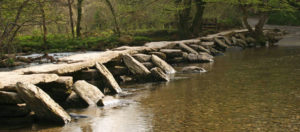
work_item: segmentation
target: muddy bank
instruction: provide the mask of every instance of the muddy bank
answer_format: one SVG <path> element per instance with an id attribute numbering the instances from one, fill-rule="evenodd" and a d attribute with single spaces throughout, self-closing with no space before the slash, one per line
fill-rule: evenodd
<path id="1" fill-rule="evenodd" d="M 14 106 L 15 110 L 20 110 L 19 105 L 21 104 L 27 108 L 27 111 L 21 111 L 24 113 L 17 116 L 11 115 L 0 116 L 1 118 L 20 119 L 18 118 L 27 119 L 29 116 L 29 122 L 33 121 L 33 119 L 41 121 L 54 122 L 60 124 L 64 124 L 71 121 L 70 115 L 66 113 L 64 109 L 93 106 L 93 105 L 104 106 L 106 101 L 112 100 L 114 95 L 122 94 L 122 90 L 119 85 L 121 83 L 161 82 L 166 82 L 170 80 L 170 75 L 176 72 L 171 64 L 184 63 L 208 63 L 214 61 L 214 57 L 223 54 L 229 48 L 249 48 L 255 46 L 253 38 L 249 37 L 246 30 L 233 30 L 195 39 L 178 41 L 164 42 L 158 42 L 148 43 L 144 46 L 136 47 L 121 47 L 104 52 L 79 54 L 61 58 L 57 64 L 49 64 L 20 69 L 6 72 L 1 72 L 0 91 L 4 91 L 0 95 L 3 101 L 0 105 L 4 107 L 9 106 Z M 282 37 L 283 33 L 279 31 L 268 30 L 264 31 L 275 36 L 268 41 L 273 42 L 277 41 Z M 197 67 L 187 67 L 183 72 L 203 72 L 204 69 Z"/>

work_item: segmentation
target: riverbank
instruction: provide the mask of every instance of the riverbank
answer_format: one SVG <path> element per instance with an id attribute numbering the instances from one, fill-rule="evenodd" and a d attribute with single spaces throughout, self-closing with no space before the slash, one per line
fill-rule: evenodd
<path id="1" fill-rule="evenodd" d="M 98 53 L 91 53 L 81 54 L 60 58 L 60 63 L 56 64 L 49 64 L 38 66 L 20 69 L 8 72 L 2 72 L 0 75 L 2 79 L 0 83 L 0 90 L 6 92 L 2 92 L 3 97 L 11 97 L 0 104 L 4 107 L 8 104 L 14 105 L 25 102 L 30 109 L 26 111 L 34 111 L 36 117 L 43 121 L 48 121 L 57 122 L 61 124 L 67 123 L 71 121 L 71 117 L 65 112 L 63 108 L 75 107 L 66 104 L 74 104 L 76 108 L 77 106 L 86 107 L 90 105 L 98 105 L 102 106 L 106 104 L 105 100 L 113 99 L 107 95 L 114 95 L 118 93 L 122 94 L 121 90 L 118 84 L 122 82 L 144 82 L 169 81 L 170 79 L 167 74 L 171 74 L 175 72 L 173 68 L 168 63 L 174 64 L 178 63 L 197 62 L 211 62 L 215 56 L 221 55 L 227 48 L 232 47 L 246 48 L 256 46 L 252 43 L 256 40 L 251 39 L 247 34 L 247 30 L 237 30 L 233 31 L 229 31 L 189 40 L 165 42 L 158 42 L 148 43 L 140 47 L 120 47 L 109 51 Z M 283 34 L 281 32 L 270 30 L 264 32 L 275 35 L 271 41 L 278 41 Z M 201 72 L 202 69 L 191 67 L 191 72 Z M 38 109 L 35 108 L 40 103 L 44 104 Z M 38 92 L 41 89 L 46 92 Z M 20 100 L 18 96 L 22 96 Z M 87 91 L 94 91 L 92 93 Z M 47 111 L 40 110 L 39 109 L 43 109 Z M 87 89 L 82 89 L 84 87 Z"/>

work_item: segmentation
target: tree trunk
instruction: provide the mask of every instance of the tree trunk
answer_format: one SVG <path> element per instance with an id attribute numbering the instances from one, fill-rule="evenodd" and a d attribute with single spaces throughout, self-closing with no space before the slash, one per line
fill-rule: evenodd
<path id="1" fill-rule="evenodd" d="M 191 28 L 191 32 L 195 35 L 199 35 L 197 34 L 201 31 L 202 27 L 203 14 L 204 12 L 206 2 L 205 2 L 202 0 L 195 0 L 196 6 L 197 11 L 196 12 Z"/>
<path id="2" fill-rule="evenodd" d="M 257 44 L 259 44 L 265 46 L 266 42 L 266 38 L 263 32 L 263 28 L 265 24 L 268 19 L 268 15 L 264 13 L 265 14 L 262 14 L 259 20 L 259 21 L 255 26 L 255 30 L 253 34 L 255 39 L 256 39 Z"/>
<path id="3" fill-rule="evenodd" d="M 47 50 L 48 49 L 47 40 L 47 32 L 46 21 L 46 17 L 44 8 L 45 4 L 45 1 L 43 1 L 39 0 L 39 4 L 42 18 L 42 22 L 43 36 L 44 49 Z"/>
<path id="4" fill-rule="evenodd" d="M 192 0 L 178 0 L 174 2 L 177 4 L 182 5 L 182 8 L 181 6 L 178 12 L 178 27 L 179 35 L 183 38 L 187 37 L 190 33 L 189 28 L 189 23 L 188 23 L 190 19 L 190 15 L 191 9 Z"/>
<path id="5" fill-rule="evenodd" d="M 70 24 L 72 33 L 72 37 L 75 38 L 74 25 L 73 18 L 72 5 L 71 0 L 68 0 L 69 16 L 70 18 Z"/>
<path id="6" fill-rule="evenodd" d="M 81 37 L 81 24 L 82 10 L 82 4 L 83 0 L 78 0 L 77 7 L 77 16 L 78 14 L 77 19 L 77 23 L 76 30 L 77 38 Z"/>
<path id="7" fill-rule="evenodd" d="M 120 38 L 121 34 L 120 29 L 116 16 L 115 11 L 110 1 L 111 0 L 105 0 L 107 5 L 109 6 L 107 7 L 109 7 L 114 19 L 115 29 L 114 28 L 115 32 L 116 34 L 117 32 L 117 34 Z"/>

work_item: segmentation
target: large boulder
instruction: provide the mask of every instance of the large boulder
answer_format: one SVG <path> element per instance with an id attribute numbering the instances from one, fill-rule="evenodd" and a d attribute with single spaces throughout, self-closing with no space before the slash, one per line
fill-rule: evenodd
<path id="1" fill-rule="evenodd" d="M 223 41 L 217 38 L 214 38 L 215 41 L 217 45 L 220 49 L 225 50 L 227 48 L 229 48 L 229 46 Z"/>
<path id="2" fill-rule="evenodd" d="M 167 56 L 167 58 L 180 57 L 182 56 L 182 50 L 178 49 L 161 49 L 160 52 L 165 53 Z"/>
<path id="3" fill-rule="evenodd" d="M 232 46 L 232 42 L 229 37 L 225 36 L 222 37 L 227 45 Z"/>
<path id="4" fill-rule="evenodd" d="M 207 49 L 200 45 L 190 45 L 191 47 L 200 52 L 205 52 L 210 54 L 210 51 Z"/>
<path id="5" fill-rule="evenodd" d="M 25 102 L 20 98 L 16 92 L 12 92 L 0 91 L 0 104 L 20 104 Z"/>
<path id="6" fill-rule="evenodd" d="M 122 92 L 122 90 L 117 82 L 111 73 L 104 65 L 100 63 L 96 63 L 96 67 L 97 69 L 105 80 L 106 80 L 106 83 L 110 89 L 113 93 L 118 93 Z"/>
<path id="7" fill-rule="evenodd" d="M 184 67 L 182 70 L 183 73 L 202 73 L 207 71 L 203 68 L 195 66 L 186 66 L 188 67 Z"/>
<path id="8" fill-rule="evenodd" d="M 153 68 L 152 67 L 151 72 L 152 77 L 151 80 L 154 81 L 166 81 L 166 82 L 170 81 L 170 80 L 167 74 L 165 74 L 163 70 L 157 67 Z"/>
<path id="9" fill-rule="evenodd" d="M 91 105 L 95 105 L 98 101 L 104 97 L 104 94 L 95 86 L 90 84 L 83 80 L 78 80 L 80 81 L 77 81 L 74 85 L 73 89 L 79 97 L 80 96 L 87 104 Z"/>
<path id="10" fill-rule="evenodd" d="M 207 54 L 201 53 L 203 54 L 189 54 L 188 57 L 188 61 L 193 62 L 212 62 L 213 61 L 213 57 L 210 55 L 206 53 Z"/>
<path id="11" fill-rule="evenodd" d="M 179 46 L 182 50 L 187 52 L 190 53 L 198 54 L 198 52 L 193 49 L 185 44 L 183 43 L 179 43 Z"/>
<path id="12" fill-rule="evenodd" d="M 128 54 L 124 54 L 123 57 L 124 62 L 125 64 L 132 73 L 136 75 L 145 76 L 150 74 L 151 72 L 141 63 Z"/>
<path id="13" fill-rule="evenodd" d="M 163 60 L 157 56 L 156 55 L 152 55 L 152 59 L 151 57 L 153 63 L 164 71 L 165 73 L 170 74 L 176 73 L 176 71 L 173 67 Z"/>
<path id="14" fill-rule="evenodd" d="M 167 58 L 166 54 L 161 52 L 151 52 L 148 54 L 153 55 L 155 55 L 159 57 L 164 60 L 168 59 Z"/>
<path id="15" fill-rule="evenodd" d="M 134 54 L 133 57 L 140 62 L 149 62 L 151 59 L 151 55 L 141 54 Z"/>
<path id="16" fill-rule="evenodd" d="M 152 69 L 154 66 L 155 65 L 151 62 L 143 62 L 145 63 L 141 63 L 148 69 Z"/>
<path id="17" fill-rule="evenodd" d="M 41 119 L 44 120 L 55 122 L 61 124 L 65 124 L 70 122 L 71 118 L 67 112 L 59 105 L 47 94 L 41 89 L 32 84 L 26 83 L 21 83 L 19 82 L 16 89 L 19 95 L 26 103 L 31 110 L 35 112 L 36 116 Z"/>
<path id="18" fill-rule="evenodd" d="M 201 42 L 201 46 L 202 46 L 207 49 L 209 49 L 213 47 L 214 47 L 214 42 L 210 41 L 206 42 Z"/>

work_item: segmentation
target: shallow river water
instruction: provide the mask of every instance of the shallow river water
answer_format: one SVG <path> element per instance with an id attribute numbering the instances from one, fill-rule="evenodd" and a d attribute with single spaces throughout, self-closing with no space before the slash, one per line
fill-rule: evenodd
<path id="1" fill-rule="evenodd" d="M 105 132 L 133 132 L 156 131 L 188 132 L 193 131 L 255 131 L 300 131 L 300 45 L 294 43 L 299 43 L 293 33 L 280 42 L 278 47 L 270 48 L 262 48 L 242 50 L 231 50 L 227 52 L 225 56 L 216 57 L 214 63 L 206 64 L 189 64 L 203 67 L 207 69 L 208 73 L 196 74 L 187 74 L 177 73 L 169 83 L 155 83 L 128 85 L 122 86 L 124 90 L 132 95 L 124 97 L 119 97 L 119 102 L 103 108 L 97 107 L 93 107 L 86 109 L 78 109 L 68 110 L 68 112 L 87 116 L 87 118 L 74 119 L 71 123 L 61 127 L 57 127 L 41 125 L 33 125 L 22 130 L 30 130 L 74 132 L 86 131 Z M 176 67 L 178 71 L 185 65 L 179 65 Z"/>

